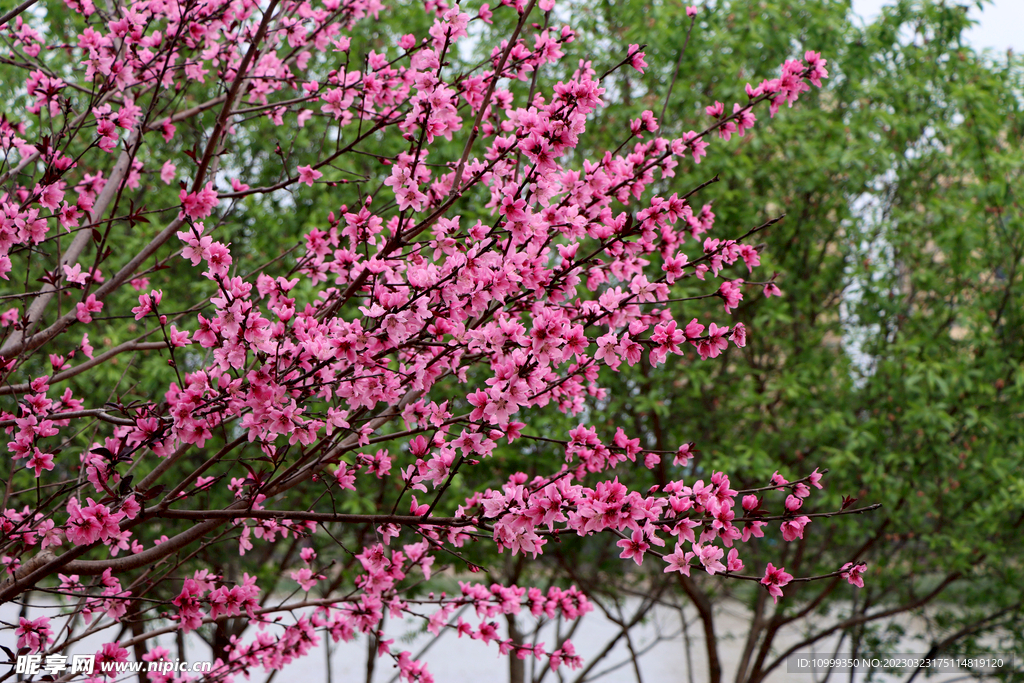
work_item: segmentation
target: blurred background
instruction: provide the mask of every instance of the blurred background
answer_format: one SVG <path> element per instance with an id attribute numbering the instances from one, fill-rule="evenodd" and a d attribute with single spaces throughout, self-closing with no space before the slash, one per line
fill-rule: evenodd
<path id="1" fill-rule="evenodd" d="M 976 23 L 964 32 L 964 38 L 974 49 L 990 49 L 1001 52 L 1011 49 L 1019 54 L 1024 43 L 1024 3 L 1013 0 L 994 0 L 994 2 L 971 4 L 968 11 L 968 18 Z M 853 10 L 856 15 L 869 22 L 877 18 L 886 4 L 885 0 L 853 0 Z"/>

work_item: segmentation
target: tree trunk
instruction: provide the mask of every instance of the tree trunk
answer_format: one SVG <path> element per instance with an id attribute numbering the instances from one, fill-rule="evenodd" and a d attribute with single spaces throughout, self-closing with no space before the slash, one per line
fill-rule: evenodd
<path id="1" fill-rule="evenodd" d="M 509 683 L 525 683 L 525 660 L 520 659 L 514 652 L 509 654 Z M 518 629 L 514 615 L 508 613 L 507 618 L 509 638 L 518 646 L 524 645 L 523 635 Z"/>
<path id="2" fill-rule="evenodd" d="M 130 621 L 132 636 L 136 641 L 133 646 L 134 655 L 136 662 L 145 662 L 144 656 L 148 653 L 146 642 L 140 638 L 145 634 L 145 629 L 140 612 L 140 606 L 138 601 L 132 601 L 129 606 L 129 612 L 128 617 Z M 148 673 L 144 671 L 139 671 L 139 683 L 148 683 L 149 680 Z"/>
<path id="3" fill-rule="evenodd" d="M 233 635 L 232 622 L 235 620 L 229 619 L 216 622 L 212 643 L 213 659 L 220 658 L 227 663 L 231 647 L 230 637 Z"/>
<path id="4" fill-rule="evenodd" d="M 721 683 L 721 665 L 718 654 L 717 643 L 714 626 L 712 606 L 706 595 L 702 592 L 690 578 L 680 574 L 678 578 L 680 585 L 691 600 L 698 612 L 703 626 L 708 664 L 708 683 Z"/>

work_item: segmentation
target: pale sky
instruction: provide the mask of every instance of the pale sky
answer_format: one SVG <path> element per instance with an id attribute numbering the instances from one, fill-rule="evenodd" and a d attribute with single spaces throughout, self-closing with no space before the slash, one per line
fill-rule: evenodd
<path id="1" fill-rule="evenodd" d="M 968 42 L 977 49 L 990 48 L 1002 53 L 1011 47 L 1016 54 L 1024 53 L 1024 0 L 998 0 L 986 5 L 983 11 L 979 11 L 970 0 L 950 0 L 958 4 L 971 6 L 969 17 L 979 22 L 966 35 Z M 881 7 L 892 3 L 886 0 L 853 0 L 852 4 L 855 12 L 862 17 L 870 20 L 877 16 Z"/>

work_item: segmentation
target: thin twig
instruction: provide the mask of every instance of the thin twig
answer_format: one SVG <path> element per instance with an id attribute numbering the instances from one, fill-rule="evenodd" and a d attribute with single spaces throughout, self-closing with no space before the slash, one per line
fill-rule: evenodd
<path id="1" fill-rule="evenodd" d="M 688 45 L 693 27 L 696 19 L 696 14 L 691 19 L 690 25 L 687 31 L 683 46 L 678 56 L 670 83 L 666 94 L 665 99 L 659 120 L 660 125 L 664 126 L 664 121 L 667 109 L 673 88 L 676 82 L 684 55 Z"/>

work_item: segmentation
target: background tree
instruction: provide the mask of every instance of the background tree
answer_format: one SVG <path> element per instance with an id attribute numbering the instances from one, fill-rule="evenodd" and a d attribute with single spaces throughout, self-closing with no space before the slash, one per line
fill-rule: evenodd
<path id="1" fill-rule="evenodd" d="M 666 3 L 577 4 L 582 41 L 595 56 L 620 41 L 646 43 L 648 73 L 618 72 L 608 96 L 618 101 L 598 130 L 614 130 L 617 121 L 660 106 L 671 86 L 662 130 L 686 130 L 709 120 L 705 107 L 738 96 L 736 77 L 758 76 L 769 64 L 814 44 L 835 58 L 832 79 L 815 97 L 817 109 L 791 109 L 722 145 L 731 151 L 665 182 L 662 193 L 718 175 L 722 180 L 706 188 L 720 222 L 753 224 L 785 206 L 787 218 L 762 237 L 761 261 L 785 293 L 777 303 L 747 296 L 735 311 L 749 328 L 763 331 L 743 349 L 729 349 L 723 365 L 694 367 L 673 360 L 661 369 L 643 363 L 618 374 L 594 421 L 630 419 L 646 447 L 693 441 L 701 452 L 691 466 L 696 477 L 723 466 L 740 467 L 742 484 L 764 481 L 779 466 L 785 476 L 819 460 L 860 499 L 884 502 L 867 536 L 842 525 L 810 525 L 803 544 L 788 547 L 787 564 L 808 569 L 852 557 L 867 562 L 871 588 L 853 594 L 843 581 L 801 588 L 797 598 L 777 606 L 742 585 L 679 579 L 702 625 L 712 681 L 724 676 L 720 650 L 724 633 L 715 607 L 739 599 L 753 615 L 741 659 L 729 673 L 738 681 L 758 681 L 785 662 L 777 637 L 787 630 L 805 632 L 804 650 L 826 637 L 842 636 L 842 651 L 889 653 L 905 635 L 901 624 L 908 614 L 922 620 L 921 652 L 1010 651 L 1019 646 L 1020 620 L 1021 431 L 1016 406 L 1021 387 L 1019 323 L 1020 268 L 1021 70 L 1017 57 L 995 60 L 963 45 L 966 13 L 953 3 L 897 3 L 864 29 L 856 26 L 844 2 L 713 2 L 691 20 L 681 5 Z M 585 565 L 577 548 L 567 549 L 581 584 L 596 596 L 659 591 L 656 577 L 636 572 L 611 583 L 609 554 L 595 543 Z M 649 486 L 665 475 L 657 468 L 636 475 Z M 723 301 L 711 298 L 689 310 L 714 311 Z M 747 277 L 740 263 L 729 276 Z"/>

